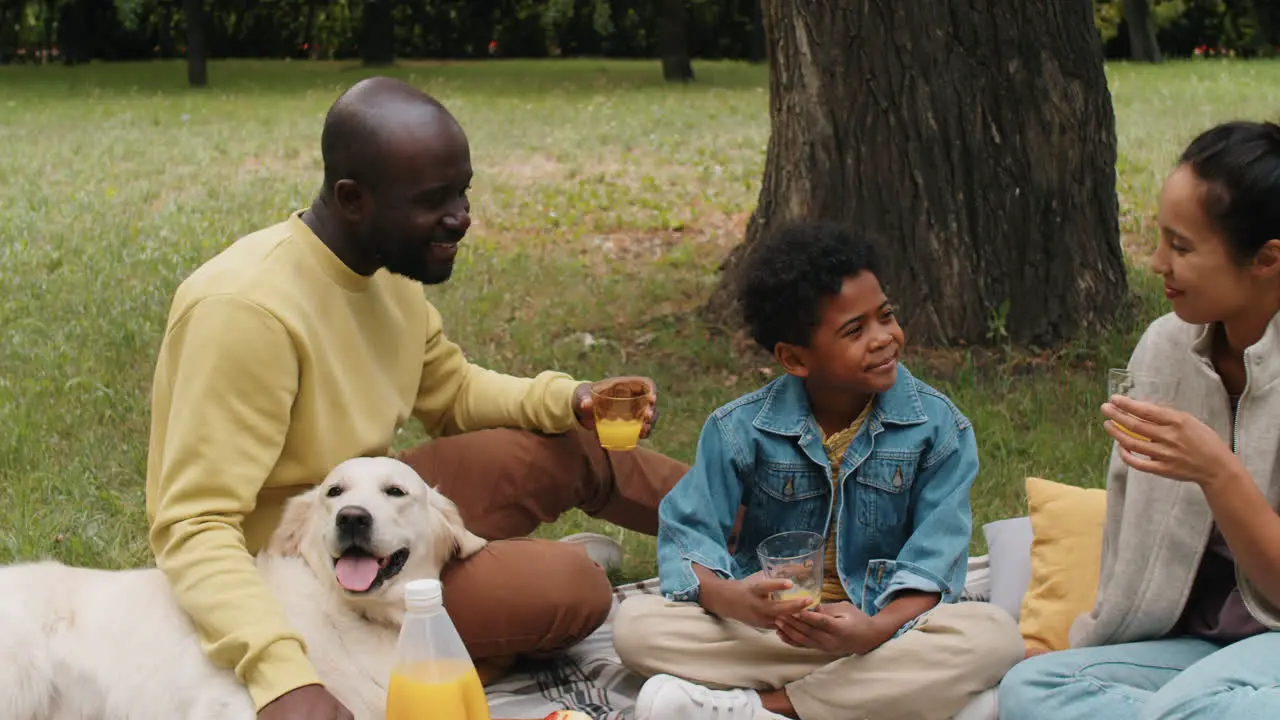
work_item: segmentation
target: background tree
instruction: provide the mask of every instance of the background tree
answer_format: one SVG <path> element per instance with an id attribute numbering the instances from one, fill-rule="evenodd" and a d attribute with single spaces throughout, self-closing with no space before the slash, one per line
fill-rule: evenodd
<path id="1" fill-rule="evenodd" d="M 188 82 L 191 87 L 203 87 L 207 85 L 208 79 L 207 73 L 208 49 L 205 18 L 204 0 L 183 0 L 183 11 L 187 33 L 187 46 L 186 50 Z"/>
<path id="2" fill-rule="evenodd" d="M 1148 0 L 1123 0 L 1123 15 L 1129 31 L 1131 54 L 1133 61 L 1156 63 L 1162 62 L 1162 56 L 1157 38 L 1155 25 L 1151 13 L 1151 8 Z"/>
<path id="3" fill-rule="evenodd" d="M 724 277 L 708 308 L 715 317 L 730 318 L 735 267 L 754 242 L 778 222 L 803 216 L 845 220 L 879 232 L 888 240 L 886 282 L 914 339 L 925 344 L 981 343 L 1006 339 L 1026 344 L 1053 345 L 1110 320 L 1126 296 L 1125 268 L 1118 236 L 1114 117 L 1089 0 L 946 0 L 911 4 L 885 0 L 764 0 L 764 25 L 770 48 L 770 137 L 759 201 L 743 244 L 726 260 Z"/>
<path id="4" fill-rule="evenodd" d="M 96 34 L 87 21 L 93 9 L 84 7 L 91 4 L 96 0 L 71 0 L 63 3 L 59 9 L 57 25 L 57 40 L 63 64 L 71 65 L 88 62 L 91 57 Z"/>
<path id="5" fill-rule="evenodd" d="M 394 20 L 395 4 L 394 0 L 363 0 L 362 38 L 360 44 L 360 53 L 364 66 L 387 66 L 395 63 L 396 51 L 395 18 Z"/>
<path id="6" fill-rule="evenodd" d="M 689 82 L 694 76 L 690 60 L 686 27 L 686 9 L 684 0 L 658 0 L 660 7 L 658 19 L 658 42 L 664 80 L 671 82 Z"/>
<path id="7" fill-rule="evenodd" d="M 361 51 L 375 54 L 369 61 L 376 66 L 402 58 L 572 57 L 667 58 L 665 75 L 676 80 L 692 78 L 692 59 L 744 59 L 758 63 L 766 59 L 760 0 L 218 0 L 195 6 L 184 0 L 0 0 L 0 63 L 168 58 L 186 56 L 187 7 L 202 12 L 205 58 L 365 59 Z M 1162 57 L 1274 55 L 1280 43 L 1280 3 L 1276 0 L 1144 0 Z M 1134 0 L 1092 0 L 1096 26 L 1108 58 L 1134 57 L 1124 5 Z"/>
<path id="8" fill-rule="evenodd" d="M 750 23 L 749 23 L 750 33 L 746 58 L 750 63 L 759 63 L 767 60 L 767 54 L 766 39 L 764 34 L 763 21 L 760 4 L 760 0 L 749 0 Z"/>

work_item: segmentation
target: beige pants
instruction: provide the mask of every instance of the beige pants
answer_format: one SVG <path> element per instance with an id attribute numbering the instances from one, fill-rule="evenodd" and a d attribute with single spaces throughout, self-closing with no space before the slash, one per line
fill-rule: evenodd
<path id="1" fill-rule="evenodd" d="M 1025 648 L 1014 619 L 1001 608 L 987 603 L 963 603 L 938 606 L 923 617 L 914 628 L 864 656 L 836 656 L 814 650 L 794 648 L 781 641 L 774 632 L 718 618 L 692 603 L 671 603 L 659 596 L 640 596 L 626 600 L 617 611 L 614 640 L 617 652 L 625 666 L 646 676 L 666 673 L 716 689 L 747 688 L 764 691 L 784 688 L 801 720 L 944 720 L 952 717 L 977 695 L 997 685 L 1005 673 L 1024 657 Z"/>

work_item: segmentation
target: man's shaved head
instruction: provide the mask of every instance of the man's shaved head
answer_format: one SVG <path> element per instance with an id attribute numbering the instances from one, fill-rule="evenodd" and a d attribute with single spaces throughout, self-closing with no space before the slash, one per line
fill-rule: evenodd
<path id="1" fill-rule="evenodd" d="M 326 116 L 321 137 L 321 149 L 324 168 L 324 193 L 331 193 L 335 184 L 342 179 L 354 180 L 363 185 L 376 183 L 384 167 L 385 156 L 407 128 L 445 124 L 461 130 L 456 121 L 441 103 L 416 87 L 394 78 L 372 77 L 358 82 L 341 95 L 332 105 Z"/>
<path id="2" fill-rule="evenodd" d="M 320 140 L 325 178 L 318 202 L 336 230 L 330 241 L 347 264 L 361 274 L 371 274 L 381 268 L 428 284 L 446 281 L 451 274 L 458 246 L 470 225 L 468 191 L 472 176 L 469 145 L 461 126 L 440 103 L 412 85 L 391 78 L 377 77 L 360 81 L 335 100 L 326 117 Z"/>

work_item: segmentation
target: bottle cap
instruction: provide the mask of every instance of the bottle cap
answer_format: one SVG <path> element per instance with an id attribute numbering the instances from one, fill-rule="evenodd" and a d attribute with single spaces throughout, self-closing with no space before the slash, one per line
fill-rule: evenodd
<path id="1" fill-rule="evenodd" d="M 405 601 L 407 607 L 417 609 L 426 609 L 442 605 L 443 601 L 442 585 L 438 579 L 416 579 L 405 584 Z"/>

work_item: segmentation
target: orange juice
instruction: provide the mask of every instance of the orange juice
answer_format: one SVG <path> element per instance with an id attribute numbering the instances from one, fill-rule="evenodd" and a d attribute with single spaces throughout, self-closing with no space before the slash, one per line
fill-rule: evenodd
<path id="1" fill-rule="evenodd" d="M 388 692 L 386 720 L 490 720 L 486 697 L 477 673 L 471 663 L 461 660 L 436 660 L 415 662 L 395 668 L 392 673 Z"/>
<path id="2" fill-rule="evenodd" d="M 596 418 L 596 429 L 601 447 L 610 450 L 627 450 L 632 449 L 637 445 L 643 424 L 640 419 Z"/>
<path id="3" fill-rule="evenodd" d="M 1119 423 L 1113 420 L 1112 422 L 1117 429 L 1133 438 L 1149 442 L 1150 438 L 1147 437 L 1134 432 L 1128 429 Z"/>
<path id="4" fill-rule="evenodd" d="M 809 608 L 816 606 L 819 601 L 818 593 L 810 588 L 799 586 L 793 586 L 792 588 L 777 592 L 777 600 L 782 601 L 786 601 L 804 598 L 810 600 Z"/>

